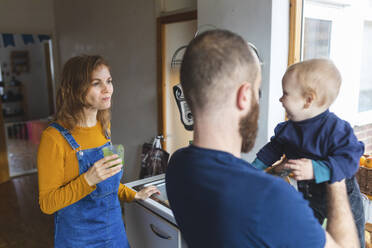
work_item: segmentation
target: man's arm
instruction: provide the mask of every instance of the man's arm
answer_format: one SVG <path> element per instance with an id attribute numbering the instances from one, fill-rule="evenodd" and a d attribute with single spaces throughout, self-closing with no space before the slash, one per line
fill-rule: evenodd
<path id="1" fill-rule="evenodd" d="M 350 207 L 346 191 L 346 186 L 344 180 L 333 183 L 328 185 L 328 219 L 327 224 L 326 243 L 325 247 L 328 248 L 345 247 L 349 248 L 356 247 L 361 247 L 360 243 L 358 239 L 356 227 L 354 221 Z"/>

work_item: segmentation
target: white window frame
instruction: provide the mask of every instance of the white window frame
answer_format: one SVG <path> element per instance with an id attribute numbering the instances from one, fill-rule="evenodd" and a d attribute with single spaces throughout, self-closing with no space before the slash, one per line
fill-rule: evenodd
<path id="1" fill-rule="evenodd" d="M 360 112 L 357 113 L 357 116 L 355 124 L 360 126 L 372 123 L 372 108 L 371 110 Z M 364 9 L 363 22 L 364 24 L 364 21 L 372 21 L 372 8 L 370 5 L 369 7 Z M 359 95 L 358 97 L 358 103 L 359 101 Z"/>

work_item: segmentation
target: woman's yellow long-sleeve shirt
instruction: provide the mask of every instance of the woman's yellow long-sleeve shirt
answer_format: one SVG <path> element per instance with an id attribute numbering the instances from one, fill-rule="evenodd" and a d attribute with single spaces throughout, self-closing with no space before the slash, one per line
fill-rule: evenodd
<path id="1" fill-rule="evenodd" d="M 52 127 L 48 127 L 43 133 L 39 147 L 37 160 L 38 166 L 39 198 L 40 209 L 47 214 L 52 214 L 57 211 L 78 201 L 86 196 L 95 190 L 97 186 L 89 186 L 85 179 L 83 174 L 79 175 L 79 167 L 76 153 L 58 130 Z M 102 131 L 102 127 L 98 121 L 95 127 L 76 127 L 71 133 L 74 138 L 82 150 L 98 147 L 103 145 L 108 142 Z M 118 192 L 119 199 L 128 202 L 133 201 L 136 192 L 130 189 L 124 185 L 120 184 Z"/>

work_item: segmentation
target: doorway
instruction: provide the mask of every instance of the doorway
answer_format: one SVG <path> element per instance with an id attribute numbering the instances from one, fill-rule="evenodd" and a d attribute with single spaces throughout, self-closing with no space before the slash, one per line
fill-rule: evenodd
<path id="1" fill-rule="evenodd" d="M 197 12 L 194 11 L 171 15 L 158 18 L 158 91 L 160 96 L 159 101 L 159 118 L 159 132 L 164 136 L 163 147 L 168 152 L 171 154 L 179 148 L 187 146 L 192 139 L 193 133 L 192 131 L 187 131 L 183 126 L 181 122 L 180 115 L 173 93 L 173 86 L 180 83 L 180 63 L 171 63 L 176 51 L 183 46 L 187 45 L 194 37 L 197 30 Z M 181 49 L 177 55 L 178 62 L 182 57 L 185 49 Z"/>
<path id="2" fill-rule="evenodd" d="M 11 177 L 23 175 L 35 172 L 37 167 L 36 160 L 37 149 L 42 131 L 47 125 L 48 121 L 48 117 L 54 113 L 54 96 L 52 42 L 50 35 L 40 34 L 20 34 L 0 33 L 0 135 L 0 183 L 6 181 Z"/>

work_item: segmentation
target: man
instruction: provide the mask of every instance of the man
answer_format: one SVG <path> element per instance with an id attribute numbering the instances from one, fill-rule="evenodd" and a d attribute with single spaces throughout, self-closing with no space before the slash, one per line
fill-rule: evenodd
<path id="1" fill-rule="evenodd" d="M 171 207 L 184 238 L 190 247 L 302 247 L 358 247 L 358 241 L 346 194 L 344 181 L 329 185 L 329 219 L 326 233 L 319 225 L 307 203 L 297 191 L 284 181 L 257 170 L 240 158 L 241 152 L 248 152 L 253 146 L 256 137 L 258 113 L 258 93 L 261 81 L 261 73 L 258 59 L 255 53 L 240 36 L 226 30 L 215 30 L 206 32 L 196 37 L 189 45 L 185 53 L 181 69 L 181 81 L 185 96 L 194 117 L 194 135 L 193 144 L 174 153 L 170 161 L 166 177 L 167 192 Z"/>

